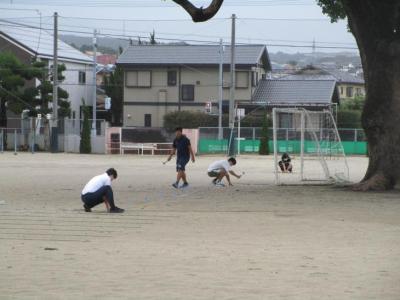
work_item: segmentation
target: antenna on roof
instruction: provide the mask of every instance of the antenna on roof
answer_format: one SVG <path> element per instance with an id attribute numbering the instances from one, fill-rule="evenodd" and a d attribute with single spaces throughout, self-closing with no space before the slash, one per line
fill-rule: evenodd
<path id="1" fill-rule="evenodd" d="M 311 65 L 314 65 L 315 64 L 316 56 L 316 45 L 315 38 L 313 39 L 312 50 L 312 60 Z"/>

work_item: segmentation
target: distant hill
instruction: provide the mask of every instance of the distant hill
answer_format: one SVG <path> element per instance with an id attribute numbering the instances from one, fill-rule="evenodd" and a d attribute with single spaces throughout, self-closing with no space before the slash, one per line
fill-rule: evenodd
<path id="1" fill-rule="evenodd" d="M 287 64 L 291 62 L 296 62 L 298 66 L 302 67 L 311 64 L 339 65 L 340 66 L 352 64 L 355 66 L 361 66 L 361 60 L 360 56 L 356 53 L 352 52 L 344 52 L 330 53 L 316 52 L 315 54 L 307 53 L 298 53 L 292 54 L 281 52 L 276 53 L 270 53 L 270 58 L 273 63 L 282 65 Z"/>
<path id="2" fill-rule="evenodd" d="M 330 53 L 316 52 L 314 55 L 310 53 L 299 53 L 291 54 L 282 52 L 270 53 L 270 58 L 274 65 L 282 65 L 295 62 L 300 67 L 302 67 L 313 63 L 318 64 L 333 65 L 340 66 L 352 64 L 355 66 L 361 66 L 361 61 L 360 56 L 354 52 L 344 52 Z M 129 45 L 130 41 L 116 38 L 100 37 L 98 40 L 98 44 L 99 52 L 106 54 L 118 54 L 120 47 L 124 49 Z M 82 51 L 88 50 L 91 51 L 92 47 L 92 38 L 88 37 L 69 35 L 61 35 L 60 39 L 72 46 Z M 137 45 L 139 40 L 133 38 L 132 44 Z M 170 43 L 173 44 L 184 44 L 182 43 Z"/>

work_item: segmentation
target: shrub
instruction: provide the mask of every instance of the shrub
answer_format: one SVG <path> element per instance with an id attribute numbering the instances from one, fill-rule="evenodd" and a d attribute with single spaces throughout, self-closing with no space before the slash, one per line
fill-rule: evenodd
<path id="1" fill-rule="evenodd" d="M 80 147 L 80 153 L 85 154 L 90 154 L 91 152 L 91 128 L 89 120 L 89 113 L 90 115 L 89 109 L 85 104 L 84 100 L 82 100 L 83 104 L 82 110 L 83 112 L 83 116 L 84 116 L 81 134 Z"/>

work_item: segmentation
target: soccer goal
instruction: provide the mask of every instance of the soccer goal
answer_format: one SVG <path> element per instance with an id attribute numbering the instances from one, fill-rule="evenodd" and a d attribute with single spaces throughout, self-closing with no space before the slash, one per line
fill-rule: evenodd
<path id="1" fill-rule="evenodd" d="M 276 184 L 333 184 L 337 183 L 344 184 L 349 182 L 349 170 L 343 146 L 337 128 L 334 116 L 330 110 L 316 111 L 312 111 L 300 108 L 273 108 L 273 137 L 275 172 L 275 178 Z M 279 164 L 284 153 L 288 154 L 291 160 L 292 168 L 292 172 L 286 171 L 286 168 L 282 171 Z"/>

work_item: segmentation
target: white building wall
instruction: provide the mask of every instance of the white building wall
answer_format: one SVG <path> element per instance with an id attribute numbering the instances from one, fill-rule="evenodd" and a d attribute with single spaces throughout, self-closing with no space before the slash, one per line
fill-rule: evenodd
<path id="1" fill-rule="evenodd" d="M 88 64 L 72 62 L 65 61 L 59 60 L 59 64 L 65 64 L 67 70 L 63 74 L 65 78 L 63 82 L 60 85 L 61 88 L 67 91 L 69 95 L 68 99 L 71 105 L 71 119 L 75 114 L 75 119 L 79 119 L 80 107 L 82 104 L 82 98 L 85 99 L 85 104 L 92 107 L 93 97 L 93 90 L 95 87 L 93 79 L 93 66 Z M 82 71 L 86 73 L 86 83 L 84 84 L 79 83 L 79 71 Z M 49 67 L 54 63 L 49 60 Z"/>

